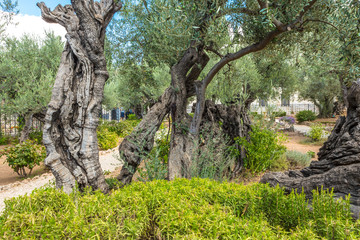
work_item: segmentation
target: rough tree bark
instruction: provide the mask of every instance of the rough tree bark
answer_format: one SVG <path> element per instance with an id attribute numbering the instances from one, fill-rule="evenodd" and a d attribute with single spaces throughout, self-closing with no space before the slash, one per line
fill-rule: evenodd
<path id="1" fill-rule="evenodd" d="M 187 103 L 188 96 L 187 81 L 188 73 L 199 60 L 199 51 L 195 48 L 191 47 L 186 52 L 181 60 L 171 68 L 171 86 L 174 90 L 171 106 L 172 127 L 170 146 L 170 150 L 168 160 L 168 177 L 170 181 L 177 177 L 189 177 L 189 168 L 191 160 L 192 149 L 194 140 L 189 133 L 188 127 L 191 120 L 187 113 Z M 192 84 L 194 84 L 194 79 L 192 79 Z M 190 84 L 188 81 L 188 87 Z"/>
<path id="2" fill-rule="evenodd" d="M 315 161 L 311 162 L 310 166 L 299 171 L 295 171 L 268 173 L 263 176 L 261 180 L 262 183 L 268 183 L 272 186 L 279 185 L 284 187 L 289 193 L 292 189 L 296 189 L 299 193 L 303 189 L 308 198 L 312 197 L 311 191 L 322 187 L 325 189 L 333 189 L 336 198 L 343 197 L 351 193 L 351 198 L 352 210 L 359 212 L 360 202 L 360 106 L 360 80 L 352 84 L 348 91 L 347 100 L 349 104 L 346 117 L 340 117 L 337 122 L 331 134 L 318 153 L 319 161 Z"/>
<path id="3" fill-rule="evenodd" d="M 123 140 L 119 147 L 120 156 L 125 163 L 121 170 L 120 174 L 116 178 L 124 184 L 130 184 L 134 174 L 137 168 L 140 164 L 144 156 L 146 156 L 151 150 L 153 148 L 155 135 L 159 128 L 163 120 L 170 110 L 171 100 L 173 93 L 173 89 L 169 87 L 161 97 L 160 97 L 158 102 L 152 106 L 150 110 L 139 124 L 133 131 L 132 133 Z"/>
<path id="4" fill-rule="evenodd" d="M 229 141 L 227 144 L 230 146 L 235 143 L 234 139 L 237 137 L 249 137 L 249 132 L 251 129 L 251 122 L 249 117 L 247 113 L 246 104 L 233 104 L 228 106 L 221 104 L 216 104 L 212 101 L 206 99 L 205 105 L 201 126 L 202 126 L 208 123 L 212 123 L 216 126 L 221 122 L 222 133 L 229 137 Z M 243 161 L 246 156 L 245 151 L 241 146 L 236 146 L 240 152 L 240 156 L 236 160 L 235 165 L 233 170 L 232 168 L 232 177 L 234 177 L 240 173 L 242 169 L 243 165 Z"/>
<path id="5" fill-rule="evenodd" d="M 57 188 L 62 188 L 66 192 L 71 192 L 76 183 L 82 189 L 87 186 L 107 192 L 108 188 L 99 161 L 96 130 L 103 96 L 103 90 L 105 82 L 108 78 L 104 53 L 105 30 L 113 16 L 121 7 L 121 3 L 116 3 L 112 0 L 102 0 L 98 2 L 82 0 L 71 0 L 72 5 L 58 6 L 52 11 L 42 2 L 37 4 L 42 13 L 42 17 L 46 22 L 59 24 L 66 28 L 66 36 L 67 42 L 62 55 L 51 98 L 46 115 L 43 138 L 47 151 L 45 162 L 55 176 Z"/>

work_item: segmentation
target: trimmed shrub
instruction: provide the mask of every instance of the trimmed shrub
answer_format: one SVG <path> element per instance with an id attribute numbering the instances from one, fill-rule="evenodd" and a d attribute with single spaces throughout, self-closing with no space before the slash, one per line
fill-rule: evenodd
<path id="1" fill-rule="evenodd" d="M 311 160 L 311 156 L 308 154 L 304 154 L 300 152 L 291 150 L 286 152 L 286 157 L 288 161 L 289 161 L 292 166 L 299 167 L 306 167 L 310 165 Z"/>
<path id="2" fill-rule="evenodd" d="M 298 122 L 311 121 L 312 121 L 316 119 L 316 114 L 310 110 L 305 110 L 298 112 L 296 115 L 296 119 Z"/>
<path id="3" fill-rule="evenodd" d="M 281 134 L 275 132 L 268 129 L 262 129 L 258 126 L 254 125 L 251 132 L 249 133 L 250 141 L 245 138 L 235 138 L 236 143 L 240 145 L 245 147 L 246 153 L 246 157 L 244 161 L 244 166 L 252 172 L 261 172 L 266 170 L 270 168 L 274 161 L 278 159 L 281 155 L 285 153 L 286 147 L 282 144 L 285 140 L 285 136 Z"/>
<path id="4" fill-rule="evenodd" d="M 282 117 L 286 116 L 286 112 L 284 111 L 277 111 L 272 114 L 276 117 Z"/>
<path id="5" fill-rule="evenodd" d="M 145 183 L 141 182 L 135 182 L 119 190 L 114 191 L 109 195 L 105 195 L 98 191 L 81 193 L 76 191 L 69 195 L 52 188 L 37 189 L 29 196 L 22 196 L 5 201 L 6 206 L 0 218 L 0 239 L 27 239 L 31 238 L 44 239 L 360 239 L 359 221 L 355 222 L 351 219 L 349 199 L 337 201 L 333 200 L 333 194 L 327 191 L 313 192 L 314 199 L 311 208 L 304 194 L 295 193 L 285 194 L 284 190 L 278 187 L 272 188 L 263 184 L 257 184 L 246 186 L 233 183 L 221 183 L 206 179 L 194 179 L 189 180 L 185 179 L 177 179 L 171 182 L 160 180 Z"/>
<path id="6" fill-rule="evenodd" d="M 105 128 L 97 131 L 98 144 L 100 148 L 100 149 L 105 150 L 111 149 L 116 147 L 119 141 L 119 138 L 116 133 L 108 131 L 106 128 Z"/>
<path id="7" fill-rule="evenodd" d="M 40 163 L 44 160 L 46 156 L 45 147 L 41 145 L 35 144 L 32 140 L 28 140 L 20 144 L 18 144 L 13 147 L 9 147 L 0 152 L 0 157 L 4 155 L 6 156 L 6 160 L 5 160 L 12 169 L 20 176 L 25 177 L 31 174 L 32 170 L 36 165 L 40 165 Z M 26 168 L 30 170 L 27 174 Z"/>

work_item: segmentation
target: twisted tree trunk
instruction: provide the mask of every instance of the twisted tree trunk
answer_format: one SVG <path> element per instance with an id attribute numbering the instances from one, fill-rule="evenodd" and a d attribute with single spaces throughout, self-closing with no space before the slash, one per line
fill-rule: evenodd
<path id="1" fill-rule="evenodd" d="M 350 203 L 353 204 L 352 209 L 359 211 L 360 203 L 360 106 L 360 79 L 356 82 L 354 82 L 348 91 L 347 96 L 348 105 L 347 116 L 339 118 L 331 134 L 318 153 L 319 161 L 315 161 L 311 162 L 310 166 L 299 171 L 294 171 L 271 173 L 265 174 L 261 180 L 262 183 L 268 183 L 272 186 L 279 185 L 285 187 L 288 192 L 295 188 L 299 192 L 303 190 L 310 199 L 312 196 L 311 190 L 320 188 L 329 189 L 333 188 L 336 197 L 343 197 L 351 193 Z"/>
<path id="2" fill-rule="evenodd" d="M 52 11 L 42 2 L 37 4 L 41 10 L 43 19 L 50 23 L 57 23 L 66 28 L 67 32 L 66 36 L 67 42 L 62 55 L 51 98 L 46 115 L 43 138 L 47 151 L 47 157 L 44 162 L 52 171 L 56 179 L 56 186 L 69 193 L 76 184 L 82 189 L 87 186 L 106 192 L 108 188 L 99 162 L 97 138 L 96 132 L 105 82 L 108 78 L 104 53 L 105 30 L 113 16 L 121 7 L 121 3 L 116 3 L 112 0 L 102 0 L 98 2 L 82 0 L 72 0 L 72 5 L 58 6 Z"/>
<path id="3" fill-rule="evenodd" d="M 139 124 L 133 131 L 132 133 L 123 140 L 119 147 L 119 152 L 121 157 L 125 163 L 121 170 L 120 174 L 116 178 L 124 184 L 130 184 L 133 176 L 136 171 L 142 160 L 151 150 L 153 148 L 155 135 L 159 128 L 163 120 L 170 110 L 171 100 L 173 93 L 173 88 L 168 88 L 165 92 L 160 98 L 158 102 L 154 105 Z"/>
<path id="4" fill-rule="evenodd" d="M 170 151 L 168 163 L 169 176 L 170 180 L 176 176 L 181 176 L 181 172 L 184 167 L 183 162 L 180 158 L 184 157 L 184 144 L 177 143 L 188 143 L 187 136 L 182 130 L 186 131 L 190 120 L 187 120 L 188 114 L 186 113 L 187 99 L 195 94 L 195 88 L 194 83 L 209 60 L 208 56 L 195 48 L 191 47 L 185 53 L 182 58 L 171 70 L 172 81 L 171 85 L 159 99 L 157 103 L 153 105 L 140 123 L 129 136 L 124 139 L 119 148 L 120 155 L 125 163 L 117 179 L 124 184 L 130 183 L 135 172 L 143 159 L 153 148 L 155 135 L 166 115 L 171 112 L 173 122 Z"/>

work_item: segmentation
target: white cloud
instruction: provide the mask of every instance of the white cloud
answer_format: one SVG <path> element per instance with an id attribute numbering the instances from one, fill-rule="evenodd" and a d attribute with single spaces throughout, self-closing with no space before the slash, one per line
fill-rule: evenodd
<path id="1" fill-rule="evenodd" d="M 65 36 L 66 32 L 65 28 L 59 25 L 54 23 L 50 24 L 44 21 L 40 16 L 36 16 L 24 15 L 19 14 L 14 17 L 14 24 L 9 25 L 6 30 L 6 34 L 11 37 L 20 38 L 22 35 L 27 34 L 42 38 L 45 36 L 45 31 L 50 32 L 48 31 L 53 31 L 56 35 L 61 36 L 62 40 L 65 41 Z"/>

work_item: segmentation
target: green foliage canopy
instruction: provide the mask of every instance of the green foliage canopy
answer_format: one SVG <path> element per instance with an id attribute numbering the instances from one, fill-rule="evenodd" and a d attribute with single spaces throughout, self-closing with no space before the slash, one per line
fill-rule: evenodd
<path id="1" fill-rule="evenodd" d="M 60 60 L 60 56 L 63 49 L 63 44 L 60 38 L 49 32 L 44 40 L 35 39 L 29 36 L 24 36 L 20 39 L 10 38 L 6 39 L 4 46 L 0 47 L 0 99 L 2 100 L 1 111 L 10 114 L 20 114 L 35 113 L 40 111 L 50 102 L 51 90 L 53 84 Z"/>

